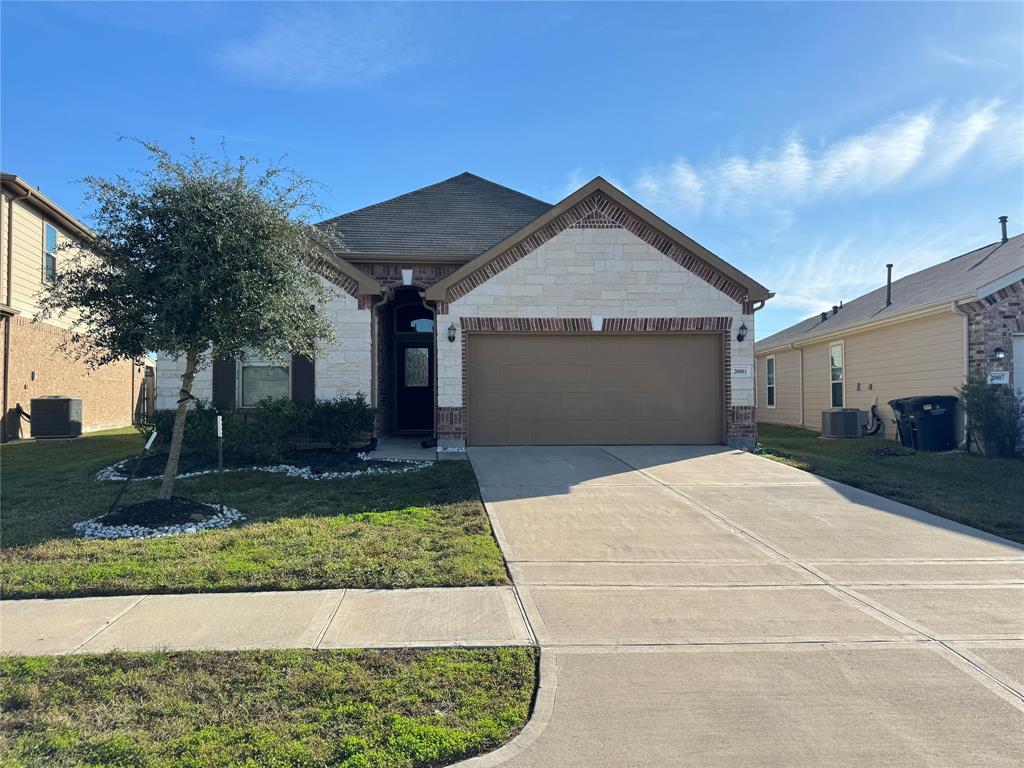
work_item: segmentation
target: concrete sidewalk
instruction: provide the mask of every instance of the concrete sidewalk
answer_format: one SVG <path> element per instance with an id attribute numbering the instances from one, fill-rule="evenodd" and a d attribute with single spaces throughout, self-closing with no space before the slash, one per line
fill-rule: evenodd
<path id="1" fill-rule="evenodd" d="M 512 587 L 473 587 L 394 590 L 345 590 L 98 597 L 54 600 L 0 601 L 0 652 L 11 654 L 59 654 L 100 652 L 113 650 L 200 649 L 421 647 L 524 645 L 534 643 Z"/>
<path id="2" fill-rule="evenodd" d="M 1017 766 L 1024 751 L 1024 546 L 750 454 L 709 446 L 618 446 L 602 448 L 470 448 L 487 509 L 542 653 L 540 687 L 532 720 L 516 739 L 495 752 L 466 761 L 466 768 L 597 768 L 693 766 Z"/>

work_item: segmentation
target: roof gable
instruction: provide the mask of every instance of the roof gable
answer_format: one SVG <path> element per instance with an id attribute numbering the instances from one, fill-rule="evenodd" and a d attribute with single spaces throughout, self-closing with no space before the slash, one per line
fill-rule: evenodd
<path id="1" fill-rule="evenodd" d="M 1024 233 L 1009 239 L 1006 243 L 991 244 L 896 280 L 892 283 L 891 304 L 885 305 L 885 284 L 846 303 L 835 315 L 828 313 L 824 321 L 819 314 L 812 316 L 756 343 L 755 350 L 760 352 L 803 341 L 831 336 L 856 326 L 889 320 L 932 307 L 967 299 L 982 298 L 990 285 L 1000 286 L 999 278 L 1014 277 L 1014 273 L 1024 268 Z"/>
<path id="2" fill-rule="evenodd" d="M 501 272 L 564 230 L 573 227 L 598 227 L 611 226 L 624 228 L 738 302 L 767 300 L 773 295 L 767 289 L 655 215 L 602 178 L 597 177 L 535 219 L 501 241 L 442 281 L 427 290 L 427 299 L 438 301 L 454 301 Z"/>
<path id="3" fill-rule="evenodd" d="M 325 221 L 317 225 L 329 229 L 343 240 L 347 255 L 444 256 L 456 261 L 472 259 L 551 208 L 550 204 L 466 172 L 446 180 Z"/>

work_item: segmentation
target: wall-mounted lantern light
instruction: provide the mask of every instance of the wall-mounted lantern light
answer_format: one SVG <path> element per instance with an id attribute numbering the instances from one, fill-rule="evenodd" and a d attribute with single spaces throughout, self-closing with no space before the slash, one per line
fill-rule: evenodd
<path id="1" fill-rule="evenodd" d="M 1005 359 L 1006 355 L 1006 350 L 1000 347 L 994 348 L 994 355 L 995 359 L 1000 360 Z"/>
<path id="2" fill-rule="evenodd" d="M 447 329 L 447 337 L 449 342 L 454 343 L 456 337 L 456 333 L 457 329 L 453 322 Z"/>
<path id="3" fill-rule="evenodd" d="M 738 329 L 736 338 L 737 342 L 743 342 L 747 334 L 748 328 L 744 322 Z"/>

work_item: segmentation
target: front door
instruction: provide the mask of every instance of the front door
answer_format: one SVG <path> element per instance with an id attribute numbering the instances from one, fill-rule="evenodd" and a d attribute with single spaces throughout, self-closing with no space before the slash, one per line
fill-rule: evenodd
<path id="1" fill-rule="evenodd" d="M 396 345 L 397 360 L 395 368 L 397 373 L 395 407 L 395 430 L 401 432 L 432 431 L 434 426 L 433 362 L 433 338 L 425 339 L 399 340 Z"/>

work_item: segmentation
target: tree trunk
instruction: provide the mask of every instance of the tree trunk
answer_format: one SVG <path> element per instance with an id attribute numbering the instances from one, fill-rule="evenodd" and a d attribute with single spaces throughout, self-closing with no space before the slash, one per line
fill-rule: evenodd
<path id="1" fill-rule="evenodd" d="M 192 349 L 186 353 L 186 366 L 181 378 L 181 390 L 177 407 L 167 461 L 164 472 L 159 493 L 159 499 L 167 499 L 171 498 L 178 468 L 183 441 L 185 424 L 189 406 L 192 385 L 195 377 L 198 358 L 198 350 Z"/>

